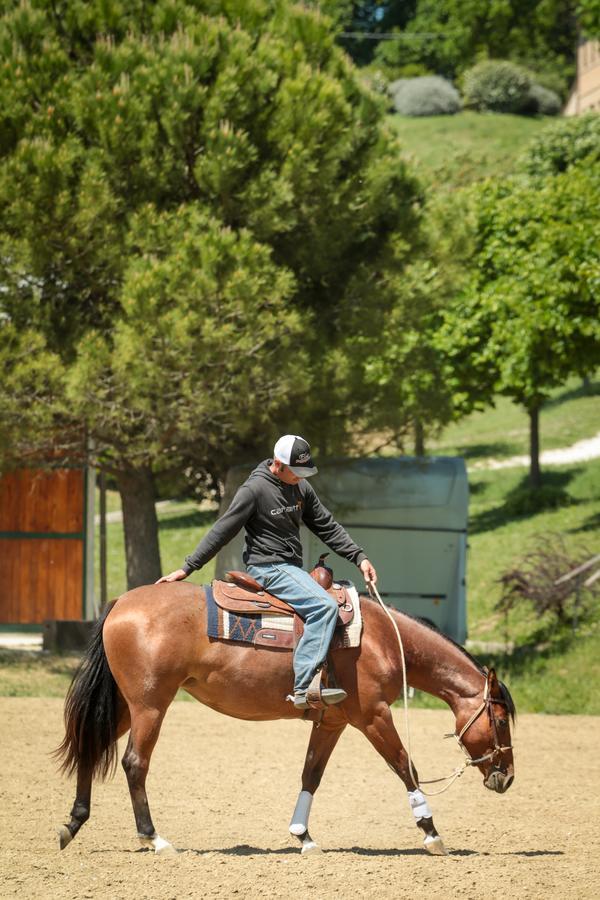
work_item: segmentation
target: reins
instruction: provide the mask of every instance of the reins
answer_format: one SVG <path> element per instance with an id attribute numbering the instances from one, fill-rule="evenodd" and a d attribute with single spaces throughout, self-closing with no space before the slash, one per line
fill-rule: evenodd
<path id="1" fill-rule="evenodd" d="M 415 788 L 420 790 L 427 796 L 434 796 L 442 793 L 449 789 L 456 779 L 458 779 L 469 766 L 477 765 L 493 758 L 498 754 L 512 749 L 512 745 L 507 747 L 499 745 L 495 721 L 492 713 L 491 718 L 494 741 L 494 749 L 479 758 L 472 759 L 462 741 L 463 736 L 484 710 L 492 703 L 506 703 L 501 699 L 490 698 L 488 681 L 486 677 L 482 703 L 472 715 L 457 735 L 456 732 L 445 734 L 445 738 L 454 737 L 467 758 L 463 763 L 454 770 L 450 775 L 419 782 L 415 775 L 412 760 L 408 711 L 408 690 L 404 649 L 399 629 L 392 615 L 383 602 L 374 584 L 369 581 L 367 586 L 372 597 L 377 600 L 393 625 L 399 644 L 402 669 L 404 712 L 405 717 L 406 745 L 409 773 Z M 447 785 L 437 791 L 427 792 L 420 788 L 420 784 L 433 784 L 448 780 Z"/>

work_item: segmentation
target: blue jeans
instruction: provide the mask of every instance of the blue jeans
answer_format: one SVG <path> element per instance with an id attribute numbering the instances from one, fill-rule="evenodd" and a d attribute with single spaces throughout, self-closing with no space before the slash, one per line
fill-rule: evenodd
<path id="1" fill-rule="evenodd" d="M 294 691 L 299 692 L 306 691 L 318 667 L 325 661 L 335 627 L 337 616 L 337 603 L 307 572 L 296 566 L 285 563 L 269 563 L 261 565 L 247 565 L 247 572 L 260 583 L 266 590 L 290 604 L 298 613 L 304 621 L 304 632 L 294 652 L 293 663 L 295 678 Z"/>

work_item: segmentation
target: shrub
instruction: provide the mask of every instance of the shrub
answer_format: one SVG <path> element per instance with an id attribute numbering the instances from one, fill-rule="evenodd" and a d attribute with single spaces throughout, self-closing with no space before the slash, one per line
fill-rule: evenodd
<path id="1" fill-rule="evenodd" d="M 490 60 L 479 63 L 465 73 L 463 83 L 465 104 L 475 109 L 509 113 L 521 113 L 529 106 L 532 78 L 526 70 L 512 62 L 499 60 Z"/>
<path id="2" fill-rule="evenodd" d="M 530 67 L 523 62 L 524 67 L 528 69 L 535 83 L 555 93 L 560 99 L 561 104 L 567 99 L 570 82 L 566 87 L 564 75 L 555 69 L 548 70 L 536 64 Z"/>
<path id="3" fill-rule="evenodd" d="M 438 76 L 426 76 L 417 78 L 399 79 L 390 84 L 390 92 L 396 112 L 408 116 L 424 116 L 454 114 L 460 110 L 461 106 L 460 95 L 450 82 Z"/>
<path id="4" fill-rule="evenodd" d="M 600 115 L 594 113 L 562 120 L 551 125 L 532 141 L 521 160 L 521 166 L 527 174 L 544 176 L 559 174 L 585 159 L 594 160 L 600 159 Z"/>
<path id="5" fill-rule="evenodd" d="M 562 106 L 560 97 L 553 91 L 546 88 L 539 84 L 534 82 L 531 87 L 530 92 L 530 100 L 531 112 L 543 115 L 553 116 L 559 114 Z"/>
<path id="6" fill-rule="evenodd" d="M 586 587 L 585 582 L 593 569 L 585 571 L 567 580 L 557 583 L 561 578 L 592 558 L 592 553 L 586 548 L 582 548 L 575 554 L 568 551 L 560 534 L 541 535 L 537 540 L 537 545 L 512 569 L 505 572 L 499 579 L 502 589 L 502 595 L 495 608 L 506 614 L 524 602 L 532 606 L 538 617 L 548 612 L 564 623 L 570 615 L 574 618 L 583 617 L 589 612 L 590 601 L 600 588 L 598 582 Z"/>

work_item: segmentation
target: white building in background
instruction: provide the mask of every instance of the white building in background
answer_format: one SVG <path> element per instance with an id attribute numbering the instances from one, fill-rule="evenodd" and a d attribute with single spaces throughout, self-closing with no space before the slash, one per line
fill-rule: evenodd
<path id="1" fill-rule="evenodd" d="M 587 40 L 582 38 L 579 42 L 577 53 L 577 74 L 575 84 L 564 111 L 564 115 L 573 116 L 593 111 L 600 113 L 600 40 Z"/>

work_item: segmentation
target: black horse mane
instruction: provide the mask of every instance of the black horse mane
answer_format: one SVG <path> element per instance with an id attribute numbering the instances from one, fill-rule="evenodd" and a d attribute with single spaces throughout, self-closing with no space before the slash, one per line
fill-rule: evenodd
<path id="1" fill-rule="evenodd" d="M 502 699 L 506 705 L 507 711 L 513 724 L 514 724 L 516 716 L 516 708 L 512 697 L 508 688 L 503 682 L 498 681 Z"/>
<path id="2" fill-rule="evenodd" d="M 424 626 L 441 637 L 456 648 L 469 660 L 475 665 L 482 675 L 486 676 L 488 670 L 463 646 L 457 642 L 452 638 L 438 629 L 435 625 L 425 618 L 413 615 L 404 611 L 397 610 L 393 607 L 387 607 L 391 610 L 398 612 L 410 619 Z M 499 687 L 502 701 L 506 706 L 508 714 L 514 724 L 516 716 L 516 709 L 514 701 L 508 688 L 502 681 L 498 680 Z"/>

